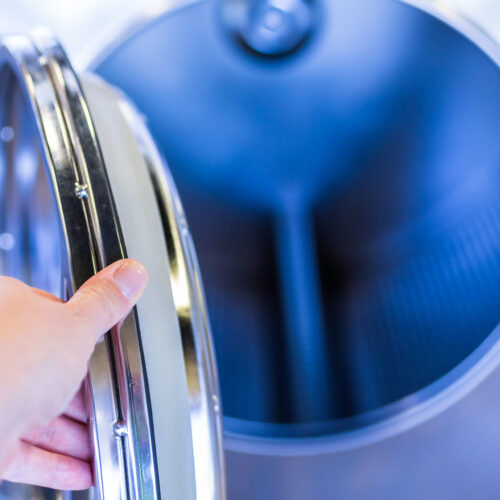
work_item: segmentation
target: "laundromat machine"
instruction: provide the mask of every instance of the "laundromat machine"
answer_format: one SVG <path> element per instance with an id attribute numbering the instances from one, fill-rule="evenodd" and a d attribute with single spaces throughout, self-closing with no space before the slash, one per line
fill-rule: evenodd
<path id="1" fill-rule="evenodd" d="M 0 79 L 2 160 L 0 179 L 2 211 L 0 218 L 1 270 L 66 298 L 99 268 L 125 255 L 143 260 L 153 279 L 137 309 L 99 344 L 90 365 L 87 387 L 95 457 L 96 488 L 90 493 L 59 493 L 5 484 L 6 498 L 203 499 L 425 499 L 498 498 L 500 494 L 500 328 L 500 48 L 487 34 L 443 5 L 424 0 L 201 0 L 173 6 L 123 32 L 91 58 L 87 72 L 75 72 L 59 44 L 46 32 L 3 38 Z"/>

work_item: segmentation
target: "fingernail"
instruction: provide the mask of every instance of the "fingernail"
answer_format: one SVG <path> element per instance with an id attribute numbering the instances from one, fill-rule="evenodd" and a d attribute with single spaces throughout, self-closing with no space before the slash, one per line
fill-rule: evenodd
<path id="1" fill-rule="evenodd" d="M 128 260 L 113 273 L 113 280 L 127 298 L 127 299 L 132 300 L 136 299 L 144 289 L 148 281 L 148 273 L 145 267 L 140 262 L 133 260 Z"/>

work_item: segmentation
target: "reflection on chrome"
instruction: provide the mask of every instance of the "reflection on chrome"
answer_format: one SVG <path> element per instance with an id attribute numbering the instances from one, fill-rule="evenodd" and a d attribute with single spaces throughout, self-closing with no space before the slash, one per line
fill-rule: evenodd
<path id="1" fill-rule="evenodd" d="M 188 226 L 177 191 L 168 169 L 143 122 L 137 116 L 129 102 L 122 100 L 122 109 L 130 124 L 149 170 L 153 184 L 163 225 L 169 257 L 172 291 L 181 331 L 185 365 L 189 393 L 191 413 L 191 427 L 193 443 L 197 499 L 225 499 L 224 462 L 222 439 L 221 412 L 216 367 L 211 347 L 212 341 L 198 265 Z"/>
<path id="2" fill-rule="evenodd" d="M 111 110 L 120 108 L 120 95 L 103 82 L 93 83 L 88 75 L 84 79 L 87 96 L 63 51 L 48 31 L 38 30 L 29 37 L 15 36 L 3 37 L 0 52 L 0 132 L 2 160 L 0 166 L 0 198 L 3 208 L 0 217 L 0 271 L 65 298 L 99 269 L 125 256 L 132 243 L 119 201 L 124 199 L 119 187 L 107 173 L 126 165 L 106 165 L 104 160 L 116 143 L 129 141 L 131 132 L 142 120 L 130 104 L 123 104 L 128 116 L 116 116 L 130 128 L 109 145 L 102 128 L 99 138 L 94 124 L 103 122 L 99 109 L 88 104 L 87 98 L 97 99 L 99 92 L 106 97 L 103 103 Z M 151 384 L 161 373 L 147 372 L 152 354 L 143 349 L 148 332 L 143 318 L 154 318 L 156 313 L 143 302 L 98 344 L 89 365 L 87 392 L 94 450 L 96 489 L 85 494 L 88 499 L 118 499 L 191 498 L 190 490 L 198 498 L 220 500 L 225 499 L 220 412 L 212 403 L 218 392 L 210 335 L 197 271 L 193 266 L 194 254 L 178 236 L 188 237 L 185 220 L 173 206 L 173 184 L 165 178 L 164 167 L 144 126 L 137 139 L 141 144 L 128 144 L 132 148 L 146 147 L 142 164 L 127 159 L 129 168 L 143 169 L 147 178 L 147 163 L 152 158 L 151 174 L 160 191 L 157 202 L 150 200 L 158 220 L 168 213 L 164 223 L 165 239 L 175 234 L 176 246 L 168 248 L 168 255 L 158 254 L 165 247 L 157 247 L 155 257 L 167 269 L 166 280 L 171 280 L 167 265 L 177 263 L 174 288 L 176 314 L 163 334 L 175 337 L 180 328 L 185 359 L 180 359 L 178 400 L 183 397 L 182 387 L 187 384 L 189 390 L 186 394 L 187 422 L 161 421 L 176 432 L 181 425 L 191 430 L 192 438 L 175 444 L 158 441 L 159 428 L 153 429 L 153 419 L 159 408 L 159 400 L 150 401 Z M 182 471 L 183 479 L 165 489 L 165 478 L 185 464 L 174 465 L 180 452 L 197 462 L 193 478 L 188 467 Z M 52 495 L 40 489 L 16 487 L 8 486 L 11 495 Z M 159 469 L 159 455 L 171 456 L 170 469 Z M 164 407 L 175 400 L 175 394 L 157 394 Z M 178 292 L 178 286 L 184 287 L 182 298 Z M 137 193 L 137 199 L 144 199 L 145 193 Z M 139 201 L 135 211 L 144 210 Z M 146 229 L 151 224 L 140 221 Z"/>

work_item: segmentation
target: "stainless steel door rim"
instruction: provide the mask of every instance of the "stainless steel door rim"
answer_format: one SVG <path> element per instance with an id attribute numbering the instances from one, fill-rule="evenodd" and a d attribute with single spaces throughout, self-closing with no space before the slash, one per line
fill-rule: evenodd
<path id="1" fill-rule="evenodd" d="M 126 98 L 100 80 L 89 75 L 77 77 L 60 46 L 48 32 L 38 30 L 31 37 L 9 36 L 2 39 L 0 76 L 2 159 L 0 178 L 2 213 L 0 235 L 13 244 L 2 246 L 0 270 L 67 298 L 70 294 L 97 270 L 126 255 L 140 259 L 153 271 L 149 294 L 134 311 L 99 343 L 89 365 L 88 394 L 95 452 L 96 492 L 98 498 L 196 498 L 219 499 L 225 496 L 219 397 L 215 367 L 200 277 L 188 228 L 175 188 L 141 117 Z"/>

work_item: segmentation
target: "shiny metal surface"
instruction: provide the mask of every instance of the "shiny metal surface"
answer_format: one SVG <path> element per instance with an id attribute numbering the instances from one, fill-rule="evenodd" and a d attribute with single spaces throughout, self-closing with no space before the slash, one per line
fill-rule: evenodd
<path id="1" fill-rule="evenodd" d="M 49 33 L 39 29 L 32 37 L 10 36 L 2 39 L 0 79 L 2 155 L 0 182 L 2 204 L 0 270 L 65 298 L 97 270 L 127 254 L 106 170 L 89 110 L 78 79 L 61 48 Z M 141 346 L 139 318 L 135 310 L 98 344 L 89 365 L 87 389 L 94 448 L 96 489 L 88 494 L 93 498 L 118 499 L 160 498 L 155 446 L 169 447 L 164 442 L 155 444 L 146 370 Z M 196 470 L 196 480 L 200 490 L 196 498 L 224 499 L 224 466 L 221 454 L 221 437 L 217 383 L 200 283 L 185 241 L 180 242 L 175 236 L 176 246 L 168 249 L 171 263 L 177 263 L 177 279 L 190 280 L 184 284 L 190 294 L 190 305 L 182 304 L 178 319 L 183 325 L 187 376 L 190 380 L 191 415 L 195 452 L 200 458 Z M 171 201 L 170 185 L 162 184 L 159 205 L 171 218 L 164 224 L 183 224 L 183 239 L 187 237 L 185 219 L 176 218 L 179 208 L 161 205 Z M 139 134 L 144 153 L 157 170 L 154 146 L 143 126 Z M 161 494 L 162 498 L 180 497 L 167 487 Z M 128 106 L 128 118 L 132 124 L 140 118 Z M 165 183 L 163 169 L 155 175 L 156 183 Z M 173 227 L 170 234 L 179 235 L 179 228 Z"/>
<path id="2" fill-rule="evenodd" d="M 27 113 L 32 112 L 36 124 L 27 143 L 23 145 L 25 155 L 39 141 L 62 227 L 61 235 L 64 246 L 62 295 L 70 294 L 97 270 L 125 255 L 120 240 L 118 223 L 113 208 L 113 202 L 107 187 L 106 175 L 88 112 L 77 79 L 62 50 L 47 32 L 34 33 L 33 41 L 25 37 L 7 37 L 3 39 L 3 76 L 2 89 L 5 93 L 21 92 L 28 98 Z M 136 334 L 136 350 L 127 357 L 129 365 L 126 372 L 114 372 L 115 367 L 121 368 L 125 362 L 118 349 L 118 328 L 97 345 L 89 369 L 89 401 L 94 440 L 97 489 L 104 498 L 128 498 L 139 493 L 137 482 L 150 495 L 155 495 L 155 475 L 153 471 L 151 431 L 143 432 L 140 443 L 132 427 L 126 439 L 113 435 L 113 427 L 116 422 L 126 422 L 126 426 L 132 426 L 129 416 L 128 393 L 119 385 L 120 377 L 123 385 L 125 373 L 132 373 L 136 378 L 137 396 L 134 402 L 135 412 L 148 411 L 142 372 L 132 365 L 141 362 Z M 31 282 L 30 276 L 9 267 L 9 257 L 16 255 L 22 262 L 18 269 L 25 268 L 30 258 L 30 246 L 8 253 L 7 266 L 8 273 Z M 9 98 L 5 97 L 3 108 L 11 120 L 19 120 L 19 113 L 9 107 Z M 136 328 L 132 314 L 121 327 L 123 333 Z M 15 224 L 22 224 L 22 211 L 30 208 L 29 196 L 15 220 Z M 16 135 L 19 126 L 29 127 L 33 118 L 28 122 L 11 125 Z M 132 465 L 138 460 L 140 467 L 134 477 L 131 472 Z M 8 193 L 15 193 L 15 181 L 10 183 Z M 80 197 L 77 191 L 83 185 L 86 195 Z M 148 429 L 149 422 L 138 418 L 141 425 Z M 6 163 L 7 173 L 13 167 Z"/>
<path id="3" fill-rule="evenodd" d="M 312 40 L 284 58 L 272 61 L 257 57 L 227 37 L 217 15 L 220 2 L 203 1 L 169 13 L 133 34 L 98 60 L 97 72 L 126 91 L 145 113 L 174 173 L 189 217 L 204 276 L 218 359 L 224 402 L 229 498 L 445 498 L 467 496 L 495 497 L 500 485 L 494 468 L 477 464 L 498 464 L 496 420 L 500 407 L 494 388 L 498 375 L 498 330 L 500 289 L 498 285 L 499 215 L 497 203 L 500 117 L 500 49 L 488 36 L 439 3 L 422 1 L 359 0 L 322 2 L 322 26 Z"/>
<path id="4" fill-rule="evenodd" d="M 107 347 L 96 351 L 89 364 L 89 404 L 92 409 L 91 418 L 93 430 L 97 487 L 103 498 L 136 498 L 145 495 L 152 498 L 157 495 L 156 474 L 154 468 L 153 433 L 150 422 L 146 388 L 136 321 L 133 314 L 124 320 L 121 326 L 113 330 L 107 341 Z M 47 59 L 47 63 L 68 130 L 68 138 L 81 171 L 81 178 L 75 182 L 74 195 L 88 205 L 87 217 L 94 242 L 94 257 L 100 269 L 125 255 L 118 220 L 113 207 L 113 201 L 89 112 L 77 79 L 62 50 L 50 35 L 37 33 L 34 39 L 40 53 Z M 132 390 L 130 381 L 134 382 Z"/>
<path id="5" fill-rule="evenodd" d="M 161 216 L 168 250 L 174 300 L 180 325 L 191 409 L 191 427 L 193 440 L 197 498 L 216 499 L 226 498 L 225 485 L 222 428 L 222 413 L 216 367 L 200 272 L 188 224 L 174 183 L 169 173 L 167 165 L 162 158 L 141 117 L 128 101 L 122 98 L 122 107 L 149 169 Z"/>

